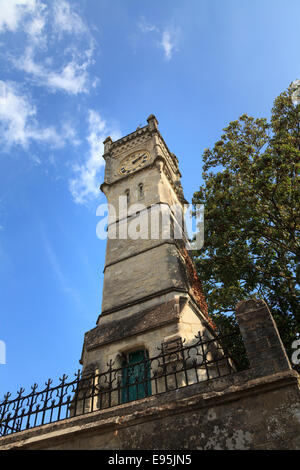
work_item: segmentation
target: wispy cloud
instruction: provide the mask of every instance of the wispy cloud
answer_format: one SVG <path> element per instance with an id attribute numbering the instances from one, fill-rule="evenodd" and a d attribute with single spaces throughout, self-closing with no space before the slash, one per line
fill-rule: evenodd
<path id="1" fill-rule="evenodd" d="M 3 10 L 0 14 L 0 33 L 6 30 L 15 31 L 21 28 L 27 37 L 22 53 L 18 56 L 6 53 L 1 54 L 17 69 L 24 72 L 35 81 L 36 85 L 45 86 L 52 92 L 61 91 L 71 94 L 88 93 L 97 84 L 97 80 L 90 78 L 89 68 L 94 62 L 93 56 L 94 52 L 94 41 L 89 32 L 88 28 L 67 0 L 56 0 L 47 4 L 39 0 L 0 0 L 0 12 L 3 4 Z M 61 55 L 57 53 L 53 45 L 61 42 Z"/>
<path id="2" fill-rule="evenodd" d="M 92 62 L 90 50 L 84 52 L 85 60 L 80 61 L 78 57 L 76 57 L 64 64 L 57 70 L 55 70 L 46 64 L 35 62 L 34 55 L 35 51 L 33 47 L 28 47 L 22 57 L 18 59 L 11 59 L 16 68 L 25 72 L 31 75 L 37 85 L 48 87 L 50 91 L 64 91 L 70 94 L 88 93 L 93 85 L 90 80 L 87 69 Z M 51 64 L 51 60 L 46 61 Z"/>
<path id="3" fill-rule="evenodd" d="M 48 22 L 52 21 L 52 25 L 57 35 L 61 35 L 65 32 L 75 34 L 87 33 L 87 28 L 80 16 L 75 12 L 73 6 L 66 0 L 52 0 L 51 3 L 44 0 L 0 0 L 0 32 L 6 31 L 16 31 L 21 28 L 34 35 L 43 29 L 46 20 Z"/>
<path id="4" fill-rule="evenodd" d="M 0 33 L 6 30 L 11 31 L 15 31 L 21 26 L 23 21 L 26 16 L 36 14 L 40 7 L 40 2 L 37 0 L 0 0 Z"/>
<path id="5" fill-rule="evenodd" d="M 142 17 L 139 22 L 138 25 L 139 29 L 144 33 L 154 32 L 158 32 L 159 30 L 156 25 L 152 24 L 147 22 L 144 17 Z"/>
<path id="6" fill-rule="evenodd" d="M 86 203 L 99 195 L 99 173 L 103 164 L 102 156 L 103 148 L 102 142 L 109 133 L 116 138 L 120 136 L 110 128 L 105 120 L 95 110 L 87 110 L 82 102 L 81 113 L 88 115 L 87 124 L 88 130 L 85 137 L 80 136 L 68 117 L 64 116 L 64 122 L 60 125 L 43 125 L 40 120 L 39 99 L 34 92 L 28 93 L 33 86 L 43 87 L 46 93 L 63 93 L 77 98 L 81 94 L 89 94 L 100 80 L 91 75 L 91 67 L 94 63 L 96 44 L 88 26 L 80 15 L 77 5 L 69 0 L 53 0 L 49 3 L 44 0 L 0 0 L 0 36 L 18 34 L 15 46 L 8 51 L 0 44 L 2 61 L 7 63 L 22 74 L 22 85 L 8 80 L 0 82 L 0 137 L 3 143 L 2 150 L 7 151 L 14 145 L 28 150 L 31 143 L 46 143 L 51 148 L 61 148 L 68 143 L 73 147 L 84 144 L 89 147 L 82 159 L 73 164 L 67 163 L 72 169 L 73 178 L 69 182 L 70 191 L 76 203 Z M 37 148 L 31 152 L 31 160 L 40 165 L 45 160 Z M 47 161 L 59 169 L 60 161 L 53 151 Z"/>
<path id="7" fill-rule="evenodd" d="M 160 44 L 164 51 L 165 57 L 168 61 L 172 58 L 173 52 L 174 52 L 176 43 L 175 38 L 175 34 L 172 33 L 171 30 L 164 30 L 162 34 L 162 38 Z"/>
<path id="8" fill-rule="evenodd" d="M 40 4 L 39 9 L 37 9 L 31 17 L 29 21 L 24 25 L 24 29 L 31 43 L 41 48 L 46 46 L 46 37 L 45 33 L 46 21 L 46 14 L 43 13 L 46 7 Z"/>
<path id="9" fill-rule="evenodd" d="M 149 33 L 153 33 L 155 36 L 160 38 L 156 43 L 158 47 L 163 50 L 165 59 L 168 61 L 171 59 L 175 51 L 177 51 L 178 38 L 179 34 L 179 28 L 167 27 L 162 30 L 154 24 L 147 22 L 143 16 L 138 23 L 138 27 L 142 33 L 146 34 Z"/>
<path id="10" fill-rule="evenodd" d="M 72 8 L 68 2 L 64 0 L 56 0 L 53 7 L 54 9 L 54 25 L 57 32 L 60 36 L 63 32 L 72 33 L 81 34 L 87 32 L 86 26 L 80 17 Z"/>
<path id="11" fill-rule="evenodd" d="M 116 130 L 109 129 L 106 121 L 101 117 L 99 113 L 93 110 L 89 110 L 88 117 L 88 126 L 89 132 L 87 138 L 89 146 L 89 151 L 83 164 L 77 164 L 73 166 L 73 170 L 75 173 L 75 177 L 69 181 L 69 185 L 71 193 L 76 203 L 85 204 L 99 196 L 99 189 L 100 171 L 104 164 L 104 161 L 102 157 L 103 151 L 103 142 L 109 133 L 113 139 L 117 139 L 120 137 L 120 133 Z"/>
<path id="12" fill-rule="evenodd" d="M 81 140 L 78 137 L 77 132 L 73 125 L 70 121 L 65 121 L 63 124 L 62 129 L 62 133 L 65 139 L 72 143 L 73 146 L 77 146 L 81 144 Z"/>
<path id="13" fill-rule="evenodd" d="M 2 142 L 8 150 L 13 145 L 19 145 L 26 148 L 31 140 L 42 142 L 46 142 L 54 147 L 59 147 L 63 145 L 63 140 L 53 127 L 42 127 L 37 123 L 36 116 L 36 108 L 30 101 L 28 97 L 21 93 L 20 89 L 15 83 L 0 81 L 0 134 Z"/>

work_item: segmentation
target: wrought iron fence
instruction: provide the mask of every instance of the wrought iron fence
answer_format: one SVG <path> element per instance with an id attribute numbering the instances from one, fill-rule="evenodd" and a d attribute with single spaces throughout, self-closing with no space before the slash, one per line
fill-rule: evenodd
<path id="1" fill-rule="evenodd" d="M 231 374 L 239 370 L 240 357 L 233 357 L 231 353 L 238 346 L 239 355 L 245 353 L 241 348 L 242 341 L 240 336 L 235 334 L 206 339 L 199 333 L 191 343 L 179 340 L 167 343 L 162 343 L 156 356 L 150 358 L 145 351 L 141 354 L 131 358 L 131 363 L 125 360 L 119 368 L 111 360 L 105 373 L 97 370 L 92 373 L 76 372 L 74 380 L 67 381 L 68 377 L 64 374 L 59 380 L 59 385 L 52 386 L 52 380 L 48 380 L 44 389 L 38 391 L 38 385 L 34 383 L 29 394 L 24 394 L 25 390 L 21 388 L 16 398 L 11 399 L 11 394 L 7 393 L 0 405 L 0 436 L 6 435 L 72 417 L 107 408 L 161 393 Z"/>

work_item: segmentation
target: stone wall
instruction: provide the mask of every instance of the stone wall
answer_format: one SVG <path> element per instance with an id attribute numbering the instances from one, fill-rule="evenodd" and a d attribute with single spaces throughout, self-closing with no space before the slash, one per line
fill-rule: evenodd
<path id="1" fill-rule="evenodd" d="M 248 371 L 194 385 L 113 408 L 109 410 L 99 411 L 19 433 L 0 439 L 0 449 L 64 449 L 68 450 L 91 449 L 166 449 L 170 450 L 193 449 L 213 450 L 218 449 L 300 449 L 300 404 L 299 385 L 297 373 L 293 371 L 282 372 L 262 378 L 253 378 L 252 372 Z"/>
<path id="2" fill-rule="evenodd" d="M 249 370 L 185 387 L 112 408 L 79 416 L 7 436 L 0 439 L 0 449 L 135 449 L 165 449 L 169 450 L 194 449 L 300 449 L 300 387 L 299 374 L 291 368 L 272 317 L 265 303 L 261 301 L 252 300 L 238 304 L 237 314 L 251 366 Z"/>

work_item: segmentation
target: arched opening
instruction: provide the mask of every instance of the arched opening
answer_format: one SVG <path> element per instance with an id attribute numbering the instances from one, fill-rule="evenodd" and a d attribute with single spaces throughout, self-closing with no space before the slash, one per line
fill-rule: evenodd
<path id="1" fill-rule="evenodd" d="M 144 196 L 144 188 L 142 183 L 140 183 L 138 187 L 138 193 L 139 199 L 143 198 Z"/>

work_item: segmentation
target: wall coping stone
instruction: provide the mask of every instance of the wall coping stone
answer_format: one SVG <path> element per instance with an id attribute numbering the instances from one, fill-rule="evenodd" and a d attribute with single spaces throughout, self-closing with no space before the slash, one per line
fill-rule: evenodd
<path id="1" fill-rule="evenodd" d="M 36 446 L 40 448 L 44 445 L 54 445 L 63 439 L 67 440 L 78 434 L 98 434 L 117 430 L 121 428 L 173 415 L 208 407 L 222 406 L 226 403 L 236 401 L 247 396 L 291 386 L 297 390 L 300 399 L 300 376 L 296 371 L 290 370 L 263 377 L 255 377 L 253 369 L 237 373 L 205 382 L 202 382 L 175 390 L 151 396 L 144 399 L 116 406 L 109 409 L 96 411 L 24 431 L 6 436 L 0 438 L 0 450 L 27 449 Z"/>

